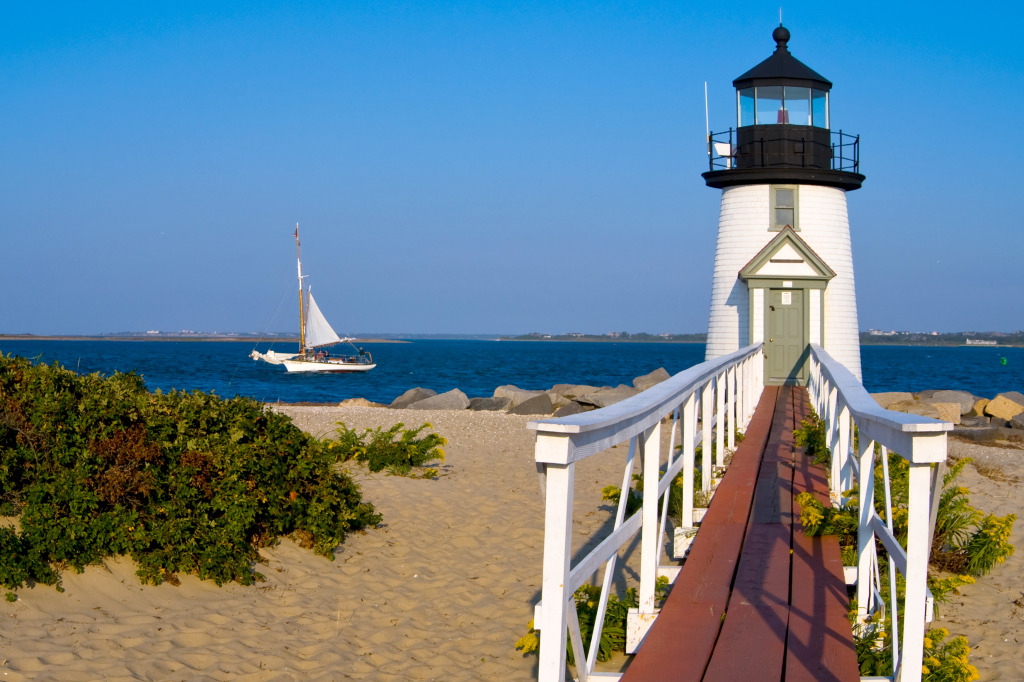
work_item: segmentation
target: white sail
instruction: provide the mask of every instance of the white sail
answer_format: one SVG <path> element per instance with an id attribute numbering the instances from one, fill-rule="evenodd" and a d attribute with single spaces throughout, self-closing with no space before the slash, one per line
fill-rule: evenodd
<path id="1" fill-rule="evenodd" d="M 339 343 L 343 341 L 337 334 L 323 315 L 314 300 L 310 291 L 308 298 L 308 305 L 305 334 L 306 346 L 310 348 Z"/>

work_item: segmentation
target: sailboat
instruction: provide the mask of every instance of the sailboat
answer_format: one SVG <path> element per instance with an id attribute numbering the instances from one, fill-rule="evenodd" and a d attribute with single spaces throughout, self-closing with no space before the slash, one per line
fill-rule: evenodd
<path id="1" fill-rule="evenodd" d="M 310 287 L 304 287 L 303 283 L 298 224 L 294 234 L 296 242 L 298 269 L 300 334 L 300 351 L 296 353 L 277 353 L 271 350 L 264 354 L 254 350 L 249 355 L 255 360 L 262 360 L 274 365 L 283 365 L 288 372 L 305 373 L 334 373 L 365 372 L 376 366 L 369 353 L 352 345 L 353 338 L 340 337 L 331 326 L 313 298 Z M 347 342 L 355 353 L 333 355 L 327 348 Z"/>

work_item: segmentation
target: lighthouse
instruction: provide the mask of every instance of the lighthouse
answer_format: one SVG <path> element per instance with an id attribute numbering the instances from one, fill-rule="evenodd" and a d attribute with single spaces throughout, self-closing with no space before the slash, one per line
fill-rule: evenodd
<path id="1" fill-rule="evenodd" d="M 702 174 L 708 186 L 722 191 L 705 359 L 713 359 L 753 343 L 764 342 L 766 385 L 803 384 L 807 380 L 809 344 L 818 344 L 861 379 L 859 335 L 846 193 L 860 188 L 865 178 L 859 171 L 859 137 L 830 129 L 830 95 L 832 83 L 796 58 L 789 51 L 790 32 L 781 25 L 771 34 L 777 46 L 771 56 L 733 81 L 736 92 L 737 128 L 708 135 L 710 169 Z"/>

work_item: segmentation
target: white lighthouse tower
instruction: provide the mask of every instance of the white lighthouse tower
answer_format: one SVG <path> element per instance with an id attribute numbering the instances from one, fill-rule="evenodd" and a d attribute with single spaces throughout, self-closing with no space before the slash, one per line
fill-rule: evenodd
<path id="1" fill-rule="evenodd" d="M 857 377 L 861 377 L 859 337 L 846 192 L 859 188 L 865 178 L 859 172 L 859 138 L 830 130 L 829 107 L 830 82 L 791 55 L 787 46 L 791 33 L 781 25 L 772 32 L 777 45 L 775 53 L 733 82 L 737 92 L 737 128 L 709 136 L 710 170 L 702 174 L 708 186 L 721 189 L 722 194 L 709 321 L 706 360 L 721 356 L 752 343 L 764 341 L 766 385 L 803 383 L 807 377 L 808 343 L 818 343 Z"/>

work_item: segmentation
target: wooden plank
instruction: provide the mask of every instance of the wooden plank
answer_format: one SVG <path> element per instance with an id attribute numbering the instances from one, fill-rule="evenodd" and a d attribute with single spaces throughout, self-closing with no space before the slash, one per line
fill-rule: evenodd
<path id="1" fill-rule="evenodd" d="M 762 469 L 757 481 L 753 505 L 751 513 L 751 523 L 781 523 L 790 524 L 792 507 L 792 487 L 793 467 L 791 463 L 765 461 L 762 465 Z"/>
<path id="2" fill-rule="evenodd" d="M 860 678 L 851 626 L 847 616 L 849 599 L 843 577 L 838 541 L 835 536 L 809 538 L 798 529 L 794 536 L 791 603 L 787 641 L 786 682 L 810 682 L 824 680 L 857 682 Z"/>
<path id="3" fill-rule="evenodd" d="M 791 545 L 792 449 L 787 443 L 793 416 L 791 389 L 783 386 L 778 393 L 770 436 L 763 455 L 746 535 L 724 622 L 706 673 L 708 680 L 780 679 L 783 671 L 789 607 Z"/>
<path id="4" fill-rule="evenodd" d="M 689 555 L 658 617 L 624 675 L 622 680 L 649 680 L 653 679 L 700 680 L 716 642 L 735 573 L 751 504 L 758 463 L 769 436 L 777 397 L 777 388 L 766 387 L 748 427 L 745 440 L 740 444 L 690 550 Z"/>
<path id="5" fill-rule="evenodd" d="M 786 682 L 809 682 L 818 680 L 847 681 L 855 682 L 860 679 L 851 626 L 847 617 L 849 599 L 845 584 L 837 538 L 833 536 L 811 538 L 804 534 L 800 525 L 796 524 L 793 537 L 793 556 L 789 626 L 787 638 Z M 824 504 L 829 504 L 827 471 L 820 465 L 815 465 L 801 447 L 795 452 L 794 495 L 810 491 Z M 805 400 L 795 411 L 796 426 L 808 413 Z M 794 511 L 798 513 L 798 506 L 794 501 Z"/>
<path id="6" fill-rule="evenodd" d="M 792 423 L 793 419 L 792 388 L 784 386 L 779 392 L 769 440 L 765 448 L 758 476 L 750 522 L 755 523 L 789 523 L 792 509 L 792 479 L 793 475 L 792 452 Z"/>
<path id="7" fill-rule="evenodd" d="M 778 680 L 782 677 L 789 614 L 790 562 L 790 529 L 783 524 L 754 524 L 749 529 L 720 635 L 706 672 L 705 680 Z"/>

